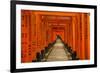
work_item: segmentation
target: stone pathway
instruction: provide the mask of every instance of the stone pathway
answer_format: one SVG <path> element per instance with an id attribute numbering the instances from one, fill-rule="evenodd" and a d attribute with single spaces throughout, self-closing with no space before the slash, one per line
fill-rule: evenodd
<path id="1" fill-rule="evenodd" d="M 57 40 L 54 46 L 53 47 L 51 52 L 48 57 L 46 61 L 65 61 L 69 59 L 69 58 L 66 52 L 65 51 L 64 46 L 60 39 L 57 39 Z"/>

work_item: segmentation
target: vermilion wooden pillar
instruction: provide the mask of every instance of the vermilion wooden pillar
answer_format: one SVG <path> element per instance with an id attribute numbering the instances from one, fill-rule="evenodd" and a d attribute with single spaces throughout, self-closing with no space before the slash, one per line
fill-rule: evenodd
<path id="1" fill-rule="evenodd" d="M 76 30 L 77 34 L 77 37 L 76 35 L 77 38 L 76 39 L 77 43 L 76 47 L 77 45 L 77 50 L 78 54 L 77 52 L 79 58 L 81 59 L 81 40 L 80 42 L 81 38 L 80 34 L 81 36 L 80 32 L 81 28 L 80 29 L 81 21 L 81 15 L 79 14 L 77 14 L 77 20 L 76 18 L 77 22 L 76 28 L 77 32 Z"/>
<path id="2" fill-rule="evenodd" d="M 30 18 L 31 22 L 30 21 L 31 25 L 31 41 L 32 47 L 31 49 L 32 53 L 31 51 L 32 58 L 31 56 L 31 61 L 36 59 L 36 50 L 37 46 L 36 41 L 36 18 L 35 20 L 36 16 L 34 12 L 35 11 L 31 11 L 31 20 Z"/>
<path id="3" fill-rule="evenodd" d="M 64 41 L 67 45 L 68 38 L 67 40 L 68 37 L 67 32 L 68 32 L 67 29 L 67 27 L 68 29 L 67 24 L 63 27 L 65 27 L 64 34 L 65 35 L 64 38 L 65 36 Z"/>
<path id="4" fill-rule="evenodd" d="M 41 46 L 43 47 L 40 47 L 44 50 L 45 45 L 46 47 L 46 38 L 47 40 L 46 35 L 47 35 L 46 30 L 45 18 L 44 15 L 41 15 L 41 21 L 40 19 L 41 23 L 40 21 L 41 25 L 40 23 L 41 27 L 41 34 L 42 40 L 41 38 L 42 43 Z"/>
<path id="5" fill-rule="evenodd" d="M 69 24 L 66 24 L 66 29 L 65 27 L 66 31 L 65 29 L 66 35 L 66 39 L 65 37 L 66 41 L 66 42 L 69 46 Z"/>
<path id="6" fill-rule="evenodd" d="M 69 46 L 69 24 L 67 24 L 67 42 Z"/>
<path id="7" fill-rule="evenodd" d="M 87 13 L 84 14 L 85 19 L 84 23 L 85 23 L 84 25 L 85 29 L 84 27 L 85 36 L 84 34 L 85 39 L 84 37 L 85 41 L 85 57 L 86 59 L 90 59 L 90 27 L 89 18 L 89 14 Z"/>
<path id="8" fill-rule="evenodd" d="M 69 41 L 69 46 L 72 46 L 70 45 L 71 39 L 70 41 L 71 36 L 70 38 L 71 35 L 70 30 L 71 30 L 70 25 L 69 23 L 68 25 L 69 31 L 68 29 L 69 33 L 68 31 Z"/>
<path id="9" fill-rule="evenodd" d="M 73 38 L 73 26 L 71 21 L 69 24 L 69 46 L 72 47 L 73 47 L 73 40 L 72 42 Z"/>
<path id="10" fill-rule="evenodd" d="M 76 40 L 75 40 L 76 34 L 75 27 L 77 24 L 76 23 L 76 19 L 73 15 L 72 20 L 72 34 L 73 34 L 72 38 L 73 38 L 72 42 L 73 46 L 72 44 L 73 51 L 76 51 L 77 52 L 76 48 L 77 49 L 76 47 L 75 49 L 75 44 L 76 46 L 75 41 L 78 41 Z"/>
<path id="11" fill-rule="evenodd" d="M 81 14 L 81 59 L 85 59 L 85 39 L 84 34 L 85 36 L 84 27 L 85 27 L 84 24 L 84 14 Z"/>
<path id="12" fill-rule="evenodd" d="M 48 35 L 47 31 L 46 18 L 43 14 L 42 17 L 41 24 L 42 22 L 41 27 L 42 25 L 42 31 L 43 35 L 42 33 L 43 39 L 42 38 L 43 41 L 43 45 L 42 43 L 43 46 L 43 50 L 45 46 L 47 46 L 48 41 L 46 40 L 48 39 L 47 36 Z"/>
<path id="13" fill-rule="evenodd" d="M 36 36 L 37 40 L 36 38 L 37 42 L 37 49 L 36 47 L 37 51 L 35 52 L 39 52 L 40 50 L 41 38 L 40 27 L 40 23 L 39 16 L 36 12 Z"/>
<path id="14" fill-rule="evenodd" d="M 74 38 L 73 37 L 73 42 L 75 37 L 75 39 L 74 45 L 77 55 L 77 57 L 80 58 L 80 41 L 79 43 L 80 39 L 80 26 L 79 28 L 80 22 L 79 21 L 80 19 L 78 15 L 74 17 L 74 24 L 75 28 L 74 31 L 75 29 L 74 33 L 75 32 L 73 36 Z M 76 36 L 74 36 L 74 35 L 75 35 Z"/>
<path id="15" fill-rule="evenodd" d="M 87 41 L 88 47 L 87 45 L 88 50 L 87 51 L 87 55 L 86 59 L 90 59 L 90 15 L 89 14 L 85 15 L 87 16 L 87 32 L 88 30 L 87 35 Z"/>

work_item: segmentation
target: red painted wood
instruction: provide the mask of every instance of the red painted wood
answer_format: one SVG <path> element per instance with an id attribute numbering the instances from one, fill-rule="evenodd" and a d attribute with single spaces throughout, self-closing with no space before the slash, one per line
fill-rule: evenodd
<path id="1" fill-rule="evenodd" d="M 85 13 L 81 13 L 67 12 L 60 12 L 38 11 L 26 10 L 22 10 L 21 13 L 21 62 L 32 62 L 32 60 L 36 60 L 36 53 L 42 51 L 40 50 L 44 50 L 45 47 L 49 45 L 48 44 L 53 42 L 56 38 L 56 35 L 60 35 L 60 36 L 64 42 L 71 46 L 72 50 L 77 52 L 77 56 L 78 56 L 80 60 L 89 59 L 90 59 L 90 29 L 89 14 Z"/>

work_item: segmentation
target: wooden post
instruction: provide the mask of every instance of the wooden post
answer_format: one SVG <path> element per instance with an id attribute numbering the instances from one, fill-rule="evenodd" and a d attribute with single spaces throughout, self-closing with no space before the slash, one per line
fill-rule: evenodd
<path id="1" fill-rule="evenodd" d="M 85 46 L 84 41 L 85 43 L 84 34 L 85 34 L 84 29 L 84 14 L 81 14 L 81 25 L 80 23 L 81 27 L 80 30 L 81 28 L 81 34 L 80 32 L 81 36 L 80 35 L 81 38 L 81 59 L 84 60 L 85 58 Z"/>
<path id="2" fill-rule="evenodd" d="M 75 35 L 76 37 L 75 33 L 76 35 L 75 31 L 76 33 L 75 29 L 75 25 L 77 25 L 75 21 L 76 21 L 75 17 L 73 15 L 72 20 L 72 32 L 73 36 L 72 34 L 73 40 L 72 41 L 73 43 L 72 44 L 73 46 L 72 47 L 73 51 L 76 51 L 75 44 Z"/>

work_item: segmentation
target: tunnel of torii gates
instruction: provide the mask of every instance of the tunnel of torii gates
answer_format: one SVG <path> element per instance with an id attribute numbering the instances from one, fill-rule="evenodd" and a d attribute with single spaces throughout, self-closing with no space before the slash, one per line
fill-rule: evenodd
<path id="1" fill-rule="evenodd" d="M 86 60 L 90 59 L 90 22 L 89 13 L 70 12 L 57 12 L 43 11 L 27 10 L 21 10 L 21 62 L 23 63 L 27 62 L 31 62 L 36 59 L 36 53 L 39 52 L 50 43 L 51 43 L 56 39 L 56 35 L 60 35 L 60 36 L 64 42 L 65 43 L 67 43 L 70 47 L 71 45 L 72 50 L 76 51 L 77 55 L 80 61 L 81 60 Z"/>

